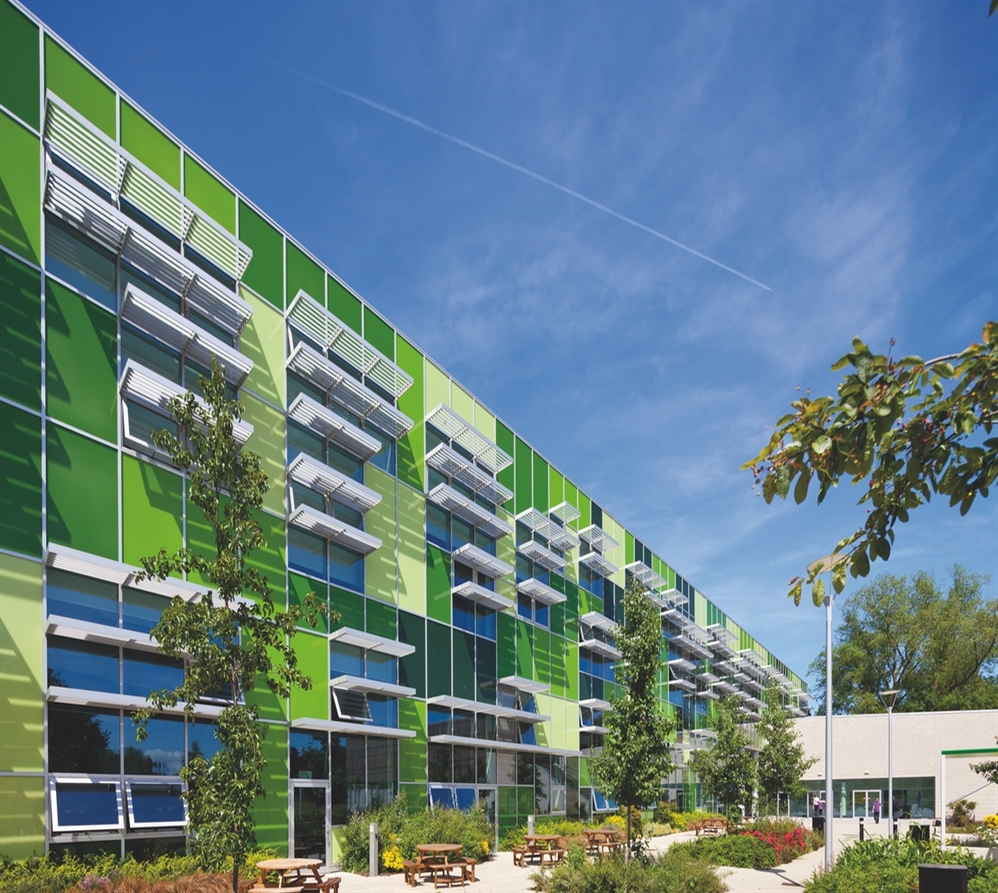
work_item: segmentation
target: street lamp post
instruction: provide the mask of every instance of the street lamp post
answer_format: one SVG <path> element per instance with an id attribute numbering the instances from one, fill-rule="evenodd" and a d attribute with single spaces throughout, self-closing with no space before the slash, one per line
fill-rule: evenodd
<path id="1" fill-rule="evenodd" d="M 900 690 L 892 688 L 891 689 L 879 692 L 878 696 L 887 708 L 888 716 L 888 835 L 893 834 L 893 773 L 892 750 L 892 714 Z"/>
<path id="2" fill-rule="evenodd" d="M 826 691 L 825 714 L 825 797 L 824 801 L 825 825 L 825 868 L 830 871 L 833 860 L 833 841 L 832 828 L 833 810 L 831 797 L 833 790 L 833 742 L 831 717 L 833 704 L 832 687 L 833 660 L 832 655 L 832 608 L 834 600 L 834 589 L 830 584 L 826 589 L 824 604 L 826 612 Z M 807 570 L 809 574 L 828 572 L 831 584 L 831 573 L 835 567 L 848 559 L 846 555 L 833 554 L 809 563 Z"/>

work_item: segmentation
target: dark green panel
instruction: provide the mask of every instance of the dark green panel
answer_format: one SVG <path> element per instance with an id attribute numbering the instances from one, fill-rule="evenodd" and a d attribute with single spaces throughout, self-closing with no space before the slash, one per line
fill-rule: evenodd
<path id="1" fill-rule="evenodd" d="M 364 609 L 364 597 L 357 594 L 342 590 L 334 586 L 330 586 L 330 610 L 339 614 L 339 619 L 335 620 L 331 619 L 331 629 L 335 630 L 344 627 L 363 631 L 365 622 Z"/>
<path id="2" fill-rule="evenodd" d="M 500 678 L 516 674 L 516 617 L 506 613 L 498 613 L 497 618 L 497 677 Z"/>
<path id="3" fill-rule="evenodd" d="M 550 610 L 551 622 L 551 631 L 553 635 L 564 636 L 565 618 L 565 606 L 563 602 L 552 606 Z"/>
<path id="4" fill-rule="evenodd" d="M 287 275 L 286 304 L 290 304 L 300 290 L 304 291 L 321 305 L 324 301 L 324 272 L 320 266 L 293 243 L 287 240 L 286 245 L 286 263 Z"/>
<path id="5" fill-rule="evenodd" d="M 392 327 L 368 307 L 364 306 L 364 337 L 367 342 L 380 351 L 390 360 L 395 361 L 395 332 Z"/>
<path id="6" fill-rule="evenodd" d="M 479 637 L 476 642 L 476 659 L 477 701 L 489 703 L 496 703 L 497 657 L 497 647 L 495 642 Z"/>
<path id="7" fill-rule="evenodd" d="M 35 410 L 41 409 L 41 360 L 40 277 L 38 272 L 5 254 L 0 254 L 0 395 Z M 4 9 L 8 4 L 2 0 Z"/>
<path id="8" fill-rule="evenodd" d="M 116 560 L 118 556 L 118 480 L 116 451 L 87 438 L 50 423 L 47 430 L 48 541 Z"/>
<path id="9" fill-rule="evenodd" d="M 452 694 L 457 697 L 475 700 L 475 635 L 461 630 L 453 630 L 453 660 L 452 665 L 453 679 Z"/>
<path id="10" fill-rule="evenodd" d="M 39 126 L 39 34 L 37 26 L 6 0 L 0 0 L 0 104 L 37 130 Z"/>
<path id="11" fill-rule="evenodd" d="M 41 422 L 38 417 L 0 401 L 0 431 L 4 432 L 0 440 L 0 548 L 34 557 L 42 557 L 42 517 Z"/>
<path id="12" fill-rule="evenodd" d="M 578 585 L 569 580 L 564 580 L 566 599 L 565 604 L 566 620 L 579 617 L 579 590 Z"/>
<path id="13" fill-rule="evenodd" d="M 539 454 L 533 453 L 533 507 L 539 511 L 546 513 L 549 506 L 549 495 L 548 464 Z"/>
<path id="14" fill-rule="evenodd" d="M 414 654 L 399 659 L 399 683 L 416 689 L 415 696 L 424 699 L 426 686 L 426 645 L 425 618 L 403 611 L 398 611 L 398 641 L 412 645 L 416 649 Z"/>
<path id="15" fill-rule="evenodd" d="M 70 105 L 113 140 L 117 140 L 117 116 L 115 92 L 87 68 L 60 46 L 50 37 L 46 35 L 45 44 L 45 67 L 46 87 Z"/>
<path id="16" fill-rule="evenodd" d="M 550 685 L 551 681 L 550 634 L 545 629 L 534 628 L 534 645 L 535 675 L 538 682 Z"/>
<path id="17" fill-rule="evenodd" d="M 115 317 L 93 302 L 83 298 L 48 278 L 46 286 L 46 375 L 48 415 L 114 443 L 117 439 L 117 330 Z"/>
<path id="18" fill-rule="evenodd" d="M 526 824 L 528 816 L 535 813 L 534 791 L 533 787 L 519 786 L 517 789 L 517 800 L 518 822 L 520 825 Z"/>
<path id="19" fill-rule="evenodd" d="M 366 631 L 371 634 L 394 640 L 396 639 L 397 613 L 394 605 L 385 603 L 376 599 L 366 599 Z"/>
<path id="20" fill-rule="evenodd" d="M 358 334 L 362 333 L 362 302 L 332 276 L 327 275 L 327 308 L 340 320 Z"/>
<path id="21" fill-rule="evenodd" d="M 514 457 L 515 445 L 515 439 L 511 430 L 497 419 L 496 426 L 496 442 L 499 447 L 511 457 Z M 510 490 L 513 491 L 515 486 L 515 473 L 514 466 L 511 465 L 497 474 L 497 480 Z"/>
<path id="22" fill-rule="evenodd" d="M 247 204 L 239 201 L 239 239 L 249 247 L 252 252 L 252 258 L 242 277 L 243 282 L 276 307 L 283 309 L 284 260 L 283 255 L 283 235 Z"/>
<path id="23" fill-rule="evenodd" d="M 398 398 L 398 408 L 412 419 L 418 420 L 424 417 L 424 383 L 423 354 L 399 335 L 396 340 L 396 355 L 399 366 L 413 378 L 413 384 L 405 393 Z M 398 441 L 397 456 L 397 478 L 422 492 L 424 488 L 423 476 L 425 445 L 425 427 L 421 424 L 415 424 L 413 428 Z"/>
<path id="24" fill-rule="evenodd" d="M 533 679 L 533 627 L 528 623 L 518 619 L 516 623 L 516 675 L 526 679 Z"/>
<path id="25" fill-rule="evenodd" d="M 427 543 L 427 616 L 448 624 L 452 621 L 451 573 L 451 560 L 449 554 Z"/>
<path id="26" fill-rule="evenodd" d="M 263 786 L 267 796 L 255 799 L 253 812 L 257 847 L 274 849 L 281 858 L 288 855 L 288 733 L 286 727 L 268 725 L 263 743 L 263 756 L 266 761 L 263 776 Z"/>
<path id="27" fill-rule="evenodd" d="M 533 498 L 532 481 L 532 450 L 517 436 L 515 444 L 514 466 L 516 471 L 515 496 L 515 513 L 519 513 L 531 507 Z"/>
<path id="28" fill-rule="evenodd" d="M 181 187 L 181 153 L 178 145 L 136 109 L 122 99 L 120 106 L 121 146 L 175 189 L 179 191 Z"/>
<path id="29" fill-rule="evenodd" d="M 513 827 L 517 824 L 516 797 L 516 786 L 500 786 L 498 796 L 497 819 L 501 830 Z"/>
<path id="30" fill-rule="evenodd" d="M 451 695 L 451 631 L 449 627 L 427 620 L 427 685 L 426 696 L 431 697 L 442 694 Z"/>
<path id="31" fill-rule="evenodd" d="M 321 604 L 328 605 L 328 588 L 325 584 L 294 573 L 288 573 L 288 607 L 302 607 L 305 598 L 309 593 L 313 593 Z M 326 634 L 329 630 L 328 616 L 320 615 L 315 629 Z M 307 628 L 307 621 L 302 621 L 303 628 Z"/>
<path id="32" fill-rule="evenodd" d="M 32 263 L 40 264 L 41 246 L 41 205 L 39 199 L 40 177 L 39 138 L 5 113 L 0 113 L 0 222 L 0 244 Z"/>
<path id="33" fill-rule="evenodd" d="M 236 203 L 235 194 L 213 174 L 190 155 L 184 154 L 184 195 L 213 220 L 234 235 L 236 231 Z"/>
<path id="34" fill-rule="evenodd" d="M 261 527 L 266 545 L 248 554 L 246 562 L 247 567 L 254 568 L 266 579 L 274 605 L 282 610 L 286 607 L 286 574 L 285 551 L 286 528 L 284 520 L 258 510 L 253 517 Z M 247 597 L 256 597 L 249 593 L 246 593 Z"/>

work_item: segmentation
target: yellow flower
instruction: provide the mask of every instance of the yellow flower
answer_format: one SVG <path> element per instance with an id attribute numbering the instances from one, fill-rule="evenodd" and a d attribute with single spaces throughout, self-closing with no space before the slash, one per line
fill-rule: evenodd
<path id="1" fill-rule="evenodd" d="M 484 854 L 488 855 L 489 851 L 489 844 L 487 840 L 481 840 L 481 848 Z"/>
<path id="2" fill-rule="evenodd" d="M 399 871 L 403 869 L 404 865 L 404 861 L 400 849 L 394 845 L 384 850 L 382 857 L 383 863 L 386 869 Z"/>

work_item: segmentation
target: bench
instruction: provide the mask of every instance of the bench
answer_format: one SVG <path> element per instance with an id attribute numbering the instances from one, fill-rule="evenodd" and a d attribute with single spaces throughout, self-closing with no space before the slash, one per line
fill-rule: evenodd
<path id="1" fill-rule="evenodd" d="M 468 874 L 466 862 L 462 860 L 443 864 L 427 865 L 426 869 L 432 873 L 434 881 L 434 888 L 444 885 L 449 887 L 459 882 L 462 887 L 467 882 Z"/>
<path id="2" fill-rule="evenodd" d="M 708 818 L 691 823 L 692 829 L 695 830 L 697 837 L 704 836 L 719 836 L 727 833 L 728 828 L 728 824 L 726 820 L 722 818 Z"/>
<path id="3" fill-rule="evenodd" d="M 532 863 L 535 859 L 542 866 L 546 863 L 552 865 L 556 862 L 561 862 L 564 857 L 565 850 L 561 848 L 548 848 L 525 845 L 513 846 L 513 861 L 515 866 L 522 868 L 526 867 L 528 858 Z"/>

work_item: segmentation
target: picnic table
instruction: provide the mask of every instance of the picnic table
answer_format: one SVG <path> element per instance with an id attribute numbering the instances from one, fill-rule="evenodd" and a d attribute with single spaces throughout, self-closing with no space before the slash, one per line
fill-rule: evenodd
<path id="1" fill-rule="evenodd" d="M 525 867 L 528 859 L 532 861 L 537 860 L 541 866 L 561 861 L 564 855 L 564 850 L 556 845 L 561 838 L 561 835 L 547 834 L 525 835 L 525 845 L 513 847 L 513 856 L 514 864 L 520 867 Z"/>
<path id="2" fill-rule="evenodd" d="M 451 844 L 439 843 L 417 845 L 418 861 L 414 862 L 408 861 L 404 863 L 405 881 L 411 886 L 416 886 L 418 876 L 432 876 L 435 888 L 444 885 L 449 887 L 459 882 L 463 887 L 469 878 L 474 881 L 476 860 L 460 858 L 462 844 Z"/>
<path id="3" fill-rule="evenodd" d="M 602 856 L 623 849 L 623 842 L 617 829 L 606 828 L 598 829 L 585 829 L 586 845 L 587 854 Z"/>
<path id="4" fill-rule="evenodd" d="M 256 866 L 260 873 L 260 880 L 249 888 L 248 893 L 310 893 L 338 893 L 341 877 L 328 877 L 324 879 L 319 870 L 323 861 L 318 859 L 284 858 L 260 860 Z M 275 872 L 279 877 L 277 885 L 268 883 L 268 876 Z"/>

